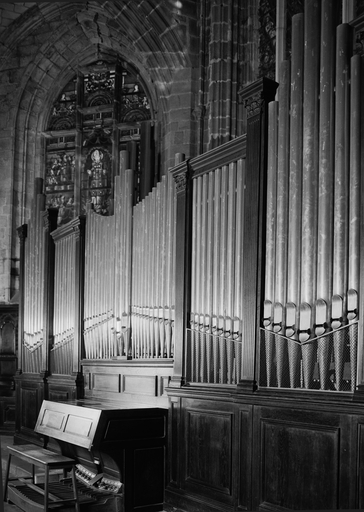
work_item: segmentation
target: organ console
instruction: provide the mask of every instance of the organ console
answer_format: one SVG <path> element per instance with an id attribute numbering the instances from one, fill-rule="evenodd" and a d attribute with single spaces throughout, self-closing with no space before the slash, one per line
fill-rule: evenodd
<path id="1" fill-rule="evenodd" d="M 125 403 L 121 409 L 93 400 L 81 400 L 66 402 L 55 402 L 44 400 L 36 424 L 35 431 L 43 436 L 48 445 L 58 444 L 62 455 L 74 459 L 79 505 L 81 512 L 109 512 L 159 511 L 163 509 L 165 453 L 166 447 L 166 410 L 134 403 Z M 39 512 L 43 509 L 42 483 L 28 484 L 23 478 L 8 483 L 8 500 L 27 512 Z M 60 507 L 55 500 L 67 500 L 73 497 L 72 479 L 66 476 L 58 481 L 49 483 L 49 509 L 56 507 L 62 512 L 74 510 L 74 506 Z"/>

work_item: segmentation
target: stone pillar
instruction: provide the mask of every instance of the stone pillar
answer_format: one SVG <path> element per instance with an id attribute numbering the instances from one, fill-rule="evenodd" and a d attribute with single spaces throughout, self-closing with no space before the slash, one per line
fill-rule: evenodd
<path id="1" fill-rule="evenodd" d="M 237 91 L 239 67 L 240 44 L 241 40 L 239 33 L 243 9 L 241 0 L 215 0 L 211 2 L 210 12 L 205 12 L 209 19 L 204 23 L 209 24 L 209 31 L 210 39 L 205 44 L 208 60 L 208 67 L 207 82 L 208 86 L 207 97 L 208 151 L 228 141 L 237 136 L 238 132 L 236 113 L 239 109 Z"/>

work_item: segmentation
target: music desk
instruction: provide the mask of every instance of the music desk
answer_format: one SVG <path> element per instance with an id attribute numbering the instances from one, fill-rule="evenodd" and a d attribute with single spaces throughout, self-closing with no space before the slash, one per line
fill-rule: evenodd
<path id="1" fill-rule="evenodd" d="M 74 469 L 75 465 L 74 459 L 61 455 L 35 445 L 29 444 L 30 445 L 8 446 L 9 453 L 4 485 L 4 501 L 6 501 L 9 478 L 11 459 L 14 456 L 32 465 L 32 476 L 28 478 L 16 479 L 25 482 L 27 486 L 44 495 L 44 512 L 48 512 L 52 505 L 57 506 L 63 504 L 74 503 L 76 512 L 80 512 L 77 491 L 76 478 Z M 65 475 L 67 470 L 71 471 L 73 486 L 73 499 L 61 500 L 56 496 L 49 493 L 49 471 L 58 469 L 62 469 Z M 42 468 L 45 476 L 44 490 L 35 485 L 35 467 Z"/>

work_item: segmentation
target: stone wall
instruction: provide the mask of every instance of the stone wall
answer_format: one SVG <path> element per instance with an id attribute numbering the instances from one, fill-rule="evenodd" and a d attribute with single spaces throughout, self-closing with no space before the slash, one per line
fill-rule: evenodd
<path id="1" fill-rule="evenodd" d="M 204 0 L 141 0 L 98 2 L 9 2 L 0 4 L 0 166 L 2 181 L 0 192 L 0 303 L 8 303 L 14 295 L 18 286 L 19 244 L 15 229 L 27 222 L 33 198 L 34 178 L 44 176 L 44 141 L 41 133 L 46 129 L 50 107 L 66 83 L 76 74 L 79 67 L 101 58 L 119 56 L 133 65 L 148 88 L 155 122 L 158 148 L 159 175 L 165 174 L 174 164 L 176 153 L 183 153 L 187 158 L 195 156 L 244 133 L 243 106 L 238 103 L 238 88 L 256 79 L 257 73 L 256 55 L 257 51 L 257 0 L 250 0 L 246 3 L 239 0 L 208 1 Z"/>

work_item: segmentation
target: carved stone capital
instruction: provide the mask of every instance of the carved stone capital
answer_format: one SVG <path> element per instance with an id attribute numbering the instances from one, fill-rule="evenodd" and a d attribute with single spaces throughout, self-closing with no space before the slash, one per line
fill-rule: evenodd
<path id="1" fill-rule="evenodd" d="M 198 105 L 192 112 L 192 114 L 193 118 L 197 121 L 202 119 L 204 118 L 206 113 L 206 109 L 205 105 Z"/>

